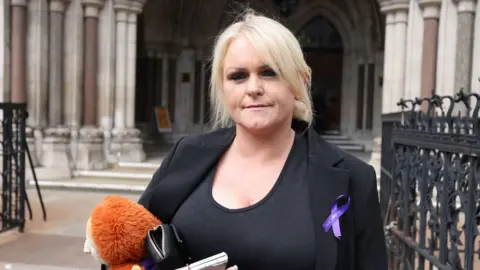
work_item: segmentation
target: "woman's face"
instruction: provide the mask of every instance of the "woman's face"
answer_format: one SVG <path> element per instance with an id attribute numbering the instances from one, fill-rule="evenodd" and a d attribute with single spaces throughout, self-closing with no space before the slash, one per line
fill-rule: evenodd
<path id="1" fill-rule="evenodd" d="M 291 122 L 294 109 L 295 98 L 288 86 L 277 75 L 274 71 L 261 60 L 250 41 L 244 37 L 238 37 L 232 41 L 228 48 L 224 61 L 223 70 L 223 89 L 229 112 L 231 117 L 236 124 L 252 132 L 260 132 L 269 130 Z"/>

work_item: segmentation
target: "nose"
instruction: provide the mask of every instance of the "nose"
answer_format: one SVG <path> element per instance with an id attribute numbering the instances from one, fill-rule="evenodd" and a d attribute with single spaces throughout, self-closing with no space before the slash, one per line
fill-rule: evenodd
<path id="1" fill-rule="evenodd" d="M 258 96 L 262 95 L 264 91 L 263 86 L 261 79 L 256 76 L 250 76 L 248 80 L 247 85 L 246 93 L 251 96 Z"/>

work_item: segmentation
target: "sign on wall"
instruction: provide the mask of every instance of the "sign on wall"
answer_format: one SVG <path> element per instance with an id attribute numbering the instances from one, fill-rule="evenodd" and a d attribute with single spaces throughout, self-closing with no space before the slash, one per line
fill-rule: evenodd
<path id="1" fill-rule="evenodd" d="M 172 131 L 170 118 L 168 110 L 168 108 L 164 107 L 156 107 L 154 108 L 154 112 L 156 123 L 157 129 L 159 133 L 163 133 L 170 132 Z"/>

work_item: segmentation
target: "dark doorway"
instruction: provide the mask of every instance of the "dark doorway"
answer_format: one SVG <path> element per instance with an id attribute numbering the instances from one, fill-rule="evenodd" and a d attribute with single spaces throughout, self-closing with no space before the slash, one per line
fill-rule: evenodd
<path id="1" fill-rule="evenodd" d="M 297 35 L 305 53 L 305 57 L 308 64 L 312 70 L 312 88 L 311 90 L 315 116 L 314 121 L 314 126 L 317 131 L 324 134 L 329 133 L 339 133 L 340 129 L 341 116 L 343 53 L 343 43 L 338 32 L 332 24 L 326 18 L 318 16 L 309 22 L 301 29 Z"/>

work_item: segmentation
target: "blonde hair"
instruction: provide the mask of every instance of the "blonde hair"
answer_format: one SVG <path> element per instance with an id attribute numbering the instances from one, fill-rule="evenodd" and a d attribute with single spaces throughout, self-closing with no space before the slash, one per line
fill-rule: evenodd
<path id="1" fill-rule="evenodd" d="M 284 81 L 290 86 L 295 97 L 295 101 L 293 117 L 304 121 L 311 125 L 313 117 L 312 103 L 310 94 L 311 76 L 311 70 L 305 61 L 301 47 L 298 41 L 291 31 L 280 23 L 265 16 L 255 14 L 253 10 L 249 9 L 243 14 L 243 19 L 235 22 L 225 29 L 216 39 L 213 51 L 212 58 L 210 89 L 211 112 L 213 128 L 230 126 L 232 122 L 224 100 L 223 89 L 223 62 L 229 45 L 235 38 L 241 35 L 250 41 L 268 66 L 272 68 L 279 76 Z"/>

